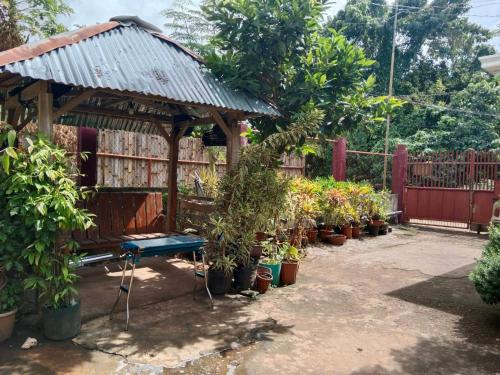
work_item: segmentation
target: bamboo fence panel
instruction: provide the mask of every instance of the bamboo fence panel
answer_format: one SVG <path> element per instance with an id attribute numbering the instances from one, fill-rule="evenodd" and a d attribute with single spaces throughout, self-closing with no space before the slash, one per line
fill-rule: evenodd
<path id="1" fill-rule="evenodd" d="M 168 156 L 168 144 L 164 138 L 160 136 L 113 130 L 99 130 L 98 135 L 97 162 L 97 184 L 104 187 L 121 188 L 130 187 L 137 188 L 163 188 L 167 186 Z M 201 139 L 187 137 L 181 139 L 179 146 L 178 183 L 188 186 L 193 187 L 196 173 L 200 174 L 203 168 L 208 168 L 210 158 L 208 149 L 204 147 Z M 305 159 L 294 155 L 282 155 L 283 166 L 282 170 L 284 174 L 290 177 L 304 175 Z M 226 165 L 224 160 L 219 160 L 216 164 L 216 171 L 220 177 L 225 173 Z M 225 147 L 220 147 L 221 154 L 225 155 Z"/>

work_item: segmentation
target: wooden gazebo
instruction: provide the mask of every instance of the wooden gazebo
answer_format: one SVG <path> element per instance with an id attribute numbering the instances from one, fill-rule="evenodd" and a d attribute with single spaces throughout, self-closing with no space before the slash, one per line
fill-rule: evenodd
<path id="1" fill-rule="evenodd" d="M 52 138 L 53 123 L 76 126 L 130 131 L 163 136 L 169 144 L 167 231 L 175 231 L 176 213 L 178 145 L 186 130 L 194 126 L 216 124 L 224 131 L 227 144 L 227 163 L 230 169 L 237 161 L 240 149 L 240 129 L 237 123 L 248 118 L 264 115 L 279 116 L 278 111 L 264 101 L 230 89 L 210 73 L 199 56 L 161 33 L 159 29 L 135 17 L 115 17 L 108 22 L 57 35 L 33 44 L 25 45 L 0 53 L 0 71 L 1 119 L 19 130 L 31 122 L 37 122 L 39 131 Z"/>

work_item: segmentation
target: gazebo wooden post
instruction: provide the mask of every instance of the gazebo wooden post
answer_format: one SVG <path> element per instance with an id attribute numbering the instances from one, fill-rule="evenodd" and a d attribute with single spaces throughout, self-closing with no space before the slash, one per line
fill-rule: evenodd
<path id="1" fill-rule="evenodd" d="M 229 123 L 230 131 L 230 136 L 227 140 L 227 164 L 229 169 L 234 168 L 238 162 L 241 148 L 241 132 L 240 127 L 238 121 L 234 120 Z"/>
<path id="2" fill-rule="evenodd" d="M 226 160 L 228 170 L 232 169 L 238 162 L 241 147 L 240 138 L 240 128 L 237 120 L 231 120 L 227 121 L 215 110 L 209 111 L 217 124 L 223 131 L 226 136 L 227 145 Z"/>
<path id="3" fill-rule="evenodd" d="M 176 230 L 177 197 L 177 172 L 179 148 L 179 143 L 187 128 L 187 124 L 181 127 L 175 126 L 175 123 L 174 123 L 167 139 L 169 146 L 168 180 L 167 216 L 167 232 L 175 232 Z"/>
<path id="4" fill-rule="evenodd" d="M 44 134 L 49 140 L 53 140 L 53 95 L 49 91 L 49 84 L 45 81 L 40 81 L 39 85 L 38 98 L 38 116 L 37 114 L 38 128 L 39 132 Z"/>

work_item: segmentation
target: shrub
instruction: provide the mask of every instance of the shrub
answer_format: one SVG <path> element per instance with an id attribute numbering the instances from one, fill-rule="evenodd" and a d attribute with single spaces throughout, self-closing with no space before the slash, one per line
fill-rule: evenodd
<path id="1" fill-rule="evenodd" d="M 28 148 L 17 149 L 17 155 L 11 160 L 10 173 L 4 172 L 0 173 L 0 259 L 8 270 L 13 269 L 23 274 L 25 289 L 39 289 L 41 302 L 48 307 L 56 308 L 72 304 L 77 294 L 75 284 L 78 278 L 73 267 L 79 260 L 73 252 L 78 245 L 68 237 L 68 233 L 75 229 L 86 230 L 93 224 L 91 215 L 85 210 L 77 207 L 77 202 L 85 198 L 86 193 L 76 186 L 75 175 L 71 174 L 69 161 L 65 152 L 43 138 L 38 138 L 33 141 L 27 138 Z"/>
<path id="2" fill-rule="evenodd" d="M 483 251 L 482 255 L 474 269 L 469 276 L 479 294 L 484 302 L 488 304 L 495 304 L 500 302 L 500 227 L 492 225 L 489 230 L 489 238 L 490 240 Z"/>
<path id="3" fill-rule="evenodd" d="M 4 289 L 0 290 L 0 314 L 6 313 L 15 310 L 19 306 L 21 299 L 22 291 L 22 287 L 19 281 L 13 280 L 8 282 Z"/>

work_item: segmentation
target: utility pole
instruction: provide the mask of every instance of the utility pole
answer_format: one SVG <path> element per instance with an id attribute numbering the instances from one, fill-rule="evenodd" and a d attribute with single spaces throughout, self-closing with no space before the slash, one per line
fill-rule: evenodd
<path id="1" fill-rule="evenodd" d="M 392 51 L 391 55 L 390 70 L 389 84 L 387 101 L 389 102 L 391 99 L 393 91 L 393 81 L 395 58 L 396 38 L 397 32 L 398 10 L 398 0 L 395 0 L 395 13 L 393 29 Z M 391 114 L 388 112 L 387 117 L 385 136 L 384 160 L 383 183 L 383 187 L 385 190 L 387 183 L 387 170 L 389 138 L 389 133 L 391 122 Z"/>

